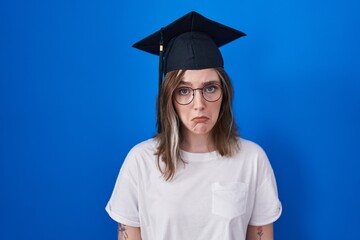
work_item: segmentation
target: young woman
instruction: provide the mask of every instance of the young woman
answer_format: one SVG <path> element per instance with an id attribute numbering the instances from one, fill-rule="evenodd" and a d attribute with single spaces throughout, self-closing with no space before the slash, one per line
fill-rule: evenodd
<path id="1" fill-rule="evenodd" d="M 119 223 L 118 239 L 139 240 L 182 240 L 186 239 L 203 240 L 266 240 L 273 239 L 273 222 L 279 218 L 281 213 L 281 204 L 278 198 L 275 179 L 271 166 L 263 150 L 255 143 L 242 139 L 238 135 L 232 111 L 233 88 L 230 79 L 223 68 L 222 56 L 218 50 L 219 45 L 210 34 L 201 27 L 196 27 L 196 22 L 204 22 L 219 28 L 223 29 L 224 25 L 211 21 L 193 11 L 160 31 L 160 36 L 177 29 L 175 36 L 167 37 L 168 42 L 164 57 L 165 79 L 161 83 L 158 102 L 158 134 L 153 138 L 138 144 L 129 153 L 122 166 L 112 195 L 106 208 L 110 216 Z M 180 31 L 175 26 L 191 24 L 190 30 Z"/>

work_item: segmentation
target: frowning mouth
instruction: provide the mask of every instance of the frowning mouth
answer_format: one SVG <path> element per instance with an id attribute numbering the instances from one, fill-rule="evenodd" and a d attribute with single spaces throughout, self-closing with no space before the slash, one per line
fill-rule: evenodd
<path id="1" fill-rule="evenodd" d="M 191 120 L 196 123 L 201 123 L 205 122 L 209 120 L 209 118 L 204 116 L 199 116 L 201 117 L 196 117 Z"/>

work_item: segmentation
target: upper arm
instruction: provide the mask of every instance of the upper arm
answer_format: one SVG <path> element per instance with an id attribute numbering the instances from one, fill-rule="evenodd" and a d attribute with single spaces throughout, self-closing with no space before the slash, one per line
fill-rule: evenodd
<path id="1" fill-rule="evenodd" d="M 273 223 L 270 224 L 262 226 L 254 226 L 248 225 L 247 234 L 246 240 L 272 240 L 274 239 L 273 234 Z"/>
<path id="2" fill-rule="evenodd" d="M 118 224 L 118 240 L 141 240 L 140 227 L 134 227 L 126 225 L 119 223 Z"/>

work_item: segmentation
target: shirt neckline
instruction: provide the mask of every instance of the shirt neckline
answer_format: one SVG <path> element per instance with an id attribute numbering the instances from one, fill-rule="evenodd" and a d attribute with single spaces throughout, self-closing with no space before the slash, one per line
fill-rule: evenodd
<path id="1" fill-rule="evenodd" d="M 215 151 L 204 153 L 195 153 L 189 152 L 182 150 L 180 150 L 180 155 L 183 160 L 187 162 L 205 162 L 215 160 L 220 158 L 222 156 L 216 151 Z"/>

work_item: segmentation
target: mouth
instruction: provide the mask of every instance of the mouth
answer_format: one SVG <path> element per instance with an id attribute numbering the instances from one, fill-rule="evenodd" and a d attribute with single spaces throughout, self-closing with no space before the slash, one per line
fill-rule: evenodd
<path id="1" fill-rule="evenodd" d="M 204 116 L 199 116 L 201 117 L 196 117 L 192 119 L 193 122 L 198 123 L 203 123 L 209 120 L 209 118 Z"/>

